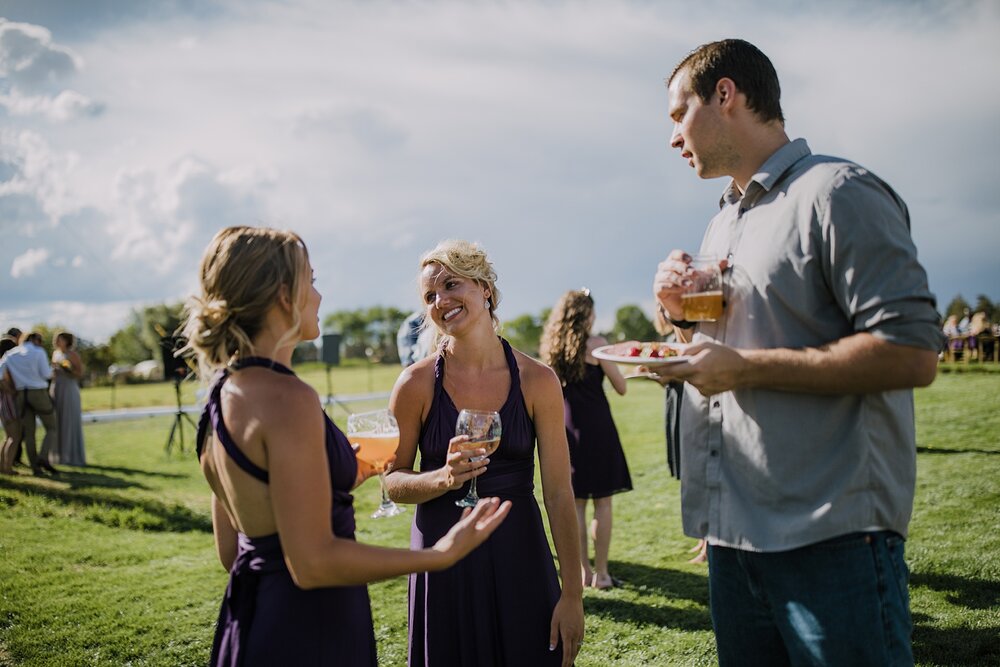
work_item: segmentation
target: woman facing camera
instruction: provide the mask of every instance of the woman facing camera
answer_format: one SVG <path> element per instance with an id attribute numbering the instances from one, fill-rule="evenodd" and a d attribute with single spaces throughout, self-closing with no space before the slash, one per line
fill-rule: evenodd
<path id="1" fill-rule="evenodd" d="M 233 227 L 220 231 L 206 249 L 200 268 L 201 294 L 189 300 L 184 335 L 204 374 L 217 372 L 199 430 L 198 457 L 211 489 L 213 524 L 218 556 L 231 575 L 217 623 L 211 665 L 376 665 L 376 649 L 366 583 L 406 573 L 447 569 L 486 539 L 505 517 L 510 505 L 485 500 L 443 532 L 439 540 L 418 551 L 373 547 L 356 542 L 351 490 L 375 472 L 359 462 L 345 436 L 325 415 L 316 392 L 290 370 L 292 352 L 297 342 L 317 338 L 320 295 L 312 284 L 312 270 L 304 243 L 295 233 L 262 228 Z"/>
<path id="2" fill-rule="evenodd" d="M 614 587 L 616 580 L 609 574 L 608 563 L 612 526 L 612 495 L 632 489 L 632 483 L 620 440 L 603 387 L 605 376 L 609 379 L 613 388 L 622 396 L 627 392 L 626 381 L 616 364 L 593 357 L 593 350 L 608 343 L 603 337 L 590 335 L 595 320 L 594 303 L 589 290 L 573 290 L 563 295 L 552 310 L 544 328 L 540 348 L 540 357 L 551 367 L 562 382 L 565 405 L 565 422 L 573 471 L 572 483 L 575 496 L 580 536 L 580 558 L 583 584 L 602 589 Z M 594 509 L 590 535 L 594 543 L 594 569 L 590 565 L 587 535 L 586 508 L 588 500 L 592 500 Z"/>
<path id="3" fill-rule="evenodd" d="M 54 371 L 54 376 L 50 391 L 55 406 L 58 423 L 58 459 L 60 463 L 73 466 L 86 466 L 86 461 L 82 423 L 82 413 L 79 383 L 83 376 L 83 367 L 81 358 L 75 347 L 75 337 L 69 332 L 59 332 L 54 339 L 54 348 L 51 359 Z"/>
<path id="4" fill-rule="evenodd" d="M 495 311 L 500 299 L 494 269 L 480 246 L 464 241 L 444 241 L 421 258 L 419 282 L 427 318 L 443 336 L 437 352 L 402 371 L 389 402 L 400 426 L 400 445 L 387 484 L 393 500 L 417 504 L 411 535 L 411 548 L 421 548 L 439 539 L 462 512 L 455 502 L 466 496 L 469 481 L 475 479 L 480 493 L 514 501 L 508 518 L 489 541 L 452 569 L 409 577 L 409 662 L 410 666 L 572 665 L 583 636 L 582 586 L 575 567 L 563 568 L 561 589 L 534 493 L 534 455 L 537 442 L 544 502 L 560 563 L 577 563 L 577 536 L 560 383 L 549 368 L 515 350 L 497 334 L 498 322 Z M 486 453 L 485 448 L 467 449 L 468 436 L 456 436 L 456 422 L 462 409 L 499 412 L 502 431 L 498 447 L 487 459 L 474 460 Z M 420 471 L 413 469 L 418 450 L 421 458 Z"/>

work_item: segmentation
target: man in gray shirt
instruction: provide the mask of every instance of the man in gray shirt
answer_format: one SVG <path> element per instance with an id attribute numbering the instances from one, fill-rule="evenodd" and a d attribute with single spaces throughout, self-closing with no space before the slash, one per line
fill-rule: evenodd
<path id="1" fill-rule="evenodd" d="M 913 505 L 916 459 L 912 388 L 933 382 L 941 337 L 935 303 L 911 238 L 907 206 L 888 185 L 862 167 L 842 159 L 812 155 L 804 140 L 790 141 L 785 132 L 778 79 L 770 60 L 754 46 L 742 40 L 724 40 L 699 47 L 678 64 L 668 81 L 669 113 L 674 125 L 671 142 L 702 178 L 730 177 L 718 214 L 709 224 L 700 252 L 718 256 L 723 270 L 724 313 L 716 322 L 684 322 L 681 296 L 692 277 L 689 253 L 675 249 L 659 266 L 652 286 L 663 316 L 672 321 L 681 340 L 690 341 L 690 361 L 657 368 L 663 378 L 687 381 L 681 414 L 682 510 L 685 533 L 708 539 L 711 611 L 721 665 L 912 665 L 911 625 L 903 545 Z"/>

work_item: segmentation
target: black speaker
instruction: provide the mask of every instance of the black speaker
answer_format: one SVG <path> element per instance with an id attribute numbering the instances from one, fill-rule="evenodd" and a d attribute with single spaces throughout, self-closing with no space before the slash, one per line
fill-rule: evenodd
<path id="1" fill-rule="evenodd" d="M 322 337 L 322 361 L 329 366 L 335 366 L 339 365 L 340 357 L 340 346 L 342 337 L 341 334 L 324 334 Z"/>
<path id="2" fill-rule="evenodd" d="M 179 380 L 185 378 L 189 372 L 189 368 L 182 358 L 175 356 L 175 352 L 183 347 L 185 343 L 184 339 L 178 336 L 166 336 L 160 339 L 160 345 L 164 370 L 164 379 L 169 380 Z"/>

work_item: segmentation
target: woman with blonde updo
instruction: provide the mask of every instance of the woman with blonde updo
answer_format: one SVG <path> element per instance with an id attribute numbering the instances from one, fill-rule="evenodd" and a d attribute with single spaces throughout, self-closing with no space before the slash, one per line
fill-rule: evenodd
<path id="1" fill-rule="evenodd" d="M 600 589 L 612 588 L 618 582 L 609 574 L 608 564 L 612 525 L 612 495 L 632 489 L 630 475 L 620 440 L 603 387 L 605 376 L 619 395 L 626 395 L 626 381 L 616 364 L 593 357 L 593 350 L 608 343 L 603 337 L 590 334 L 595 320 L 594 302 L 588 289 L 565 292 L 553 308 L 543 330 L 540 351 L 541 359 L 551 366 L 563 384 L 565 424 L 573 470 L 572 480 L 580 530 L 580 553 L 581 573 L 584 584 Z M 589 534 L 594 543 L 594 568 L 590 566 L 586 512 L 587 500 L 592 500 L 594 508 Z"/>
<path id="2" fill-rule="evenodd" d="M 465 241 L 444 241 L 421 258 L 419 282 L 427 319 L 443 334 L 437 353 L 407 367 L 396 382 L 390 402 L 401 429 L 396 461 L 386 479 L 390 495 L 395 501 L 417 504 L 411 532 L 411 547 L 420 548 L 439 538 L 462 510 L 454 503 L 466 494 L 466 482 L 476 477 L 479 493 L 515 500 L 507 520 L 487 543 L 449 571 L 411 575 L 409 585 L 409 666 L 475 667 L 481 665 L 572 665 L 583 637 L 582 585 L 575 569 L 563 567 L 561 588 L 534 493 L 534 455 L 537 442 L 544 502 L 555 547 L 562 565 L 576 562 L 577 538 L 559 381 L 550 369 L 513 348 L 498 335 L 496 274 L 482 247 Z M 503 429 L 498 447 L 488 459 L 472 461 L 486 450 L 461 450 L 469 436 L 456 436 L 456 420 L 461 409 L 498 411 Z M 419 472 L 414 467 L 418 449 L 421 461 Z"/>
<path id="3" fill-rule="evenodd" d="M 295 233 L 262 228 L 232 227 L 220 231 L 210 243 L 200 264 L 201 294 L 190 299 L 183 332 L 204 373 L 217 372 L 197 438 L 199 461 L 212 490 L 212 517 L 218 556 L 231 575 L 217 623 L 211 665 L 376 665 L 376 649 L 366 583 L 406 573 L 446 569 L 484 541 L 503 520 L 510 507 L 491 498 L 460 518 L 436 543 L 418 552 L 357 544 L 351 490 L 375 472 L 357 460 L 347 439 L 325 414 L 315 391 L 289 369 L 295 344 L 318 337 L 320 293 L 312 286 L 312 270 L 304 243 Z"/>

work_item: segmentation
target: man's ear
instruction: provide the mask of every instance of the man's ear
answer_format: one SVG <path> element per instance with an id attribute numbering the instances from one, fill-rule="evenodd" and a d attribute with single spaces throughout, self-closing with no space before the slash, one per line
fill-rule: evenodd
<path id="1" fill-rule="evenodd" d="M 723 77 L 716 83 L 715 95 L 720 105 L 725 109 L 732 108 L 736 101 L 738 90 L 734 81 L 727 77 Z"/>

